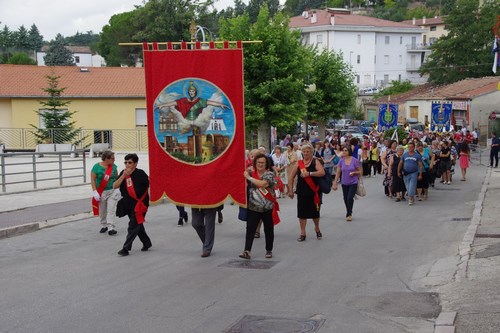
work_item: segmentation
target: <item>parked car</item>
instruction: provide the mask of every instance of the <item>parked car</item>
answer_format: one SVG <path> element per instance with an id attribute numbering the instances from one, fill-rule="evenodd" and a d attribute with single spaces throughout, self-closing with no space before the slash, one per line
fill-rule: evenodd
<path id="1" fill-rule="evenodd" d="M 363 88 L 359 90 L 359 93 L 362 94 L 371 95 L 375 94 L 379 92 L 379 89 L 375 87 L 366 87 L 368 88 Z"/>
<path id="2" fill-rule="evenodd" d="M 373 130 L 373 126 L 376 122 L 372 120 L 373 121 L 363 121 L 361 122 L 359 127 L 361 132 L 365 134 L 368 134 Z"/>
<path id="3" fill-rule="evenodd" d="M 334 129 L 345 129 L 352 125 L 353 123 L 354 122 L 350 119 L 342 119 L 338 120 L 330 120 L 328 124 L 329 128 Z"/>

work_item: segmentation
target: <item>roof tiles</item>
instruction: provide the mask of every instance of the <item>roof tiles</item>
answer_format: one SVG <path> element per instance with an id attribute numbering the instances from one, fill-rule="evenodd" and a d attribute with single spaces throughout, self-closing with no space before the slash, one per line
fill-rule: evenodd
<path id="1" fill-rule="evenodd" d="M 46 76 L 51 74 L 52 69 L 57 76 L 60 76 L 59 83 L 59 88 L 66 88 L 61 96 L 68 97 L 85 98 L 92 97 L 96 98 L 113 97 L 117 98 L 124 97 L 145 97 L 145 80 L 143 68 L 97 67 L 88 67 L 86 71 L 82 71 L 82 67 L 70 66 L 56 66 L 52 67 L 42 66 L 16 65 L 0 65 L 0 97 L 17 97 L 34 98 L 44 97 L 48 95 L 42 89 L 48 87 L 48 82 Z"/>

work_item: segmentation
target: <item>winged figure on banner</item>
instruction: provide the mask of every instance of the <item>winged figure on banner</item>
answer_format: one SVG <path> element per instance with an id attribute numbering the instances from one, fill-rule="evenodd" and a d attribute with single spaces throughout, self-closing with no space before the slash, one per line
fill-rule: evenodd
<path id="1" fill-rule="evenodd" d="M 157 99 L 155 103 L 155 109 L 158 109 L 165 117 L 171 112 L 176 120 L 181 134 L 187 133 L 195 129 L 199 129 L 200 134 L 205 133 L 211 121 L 214 108 L 218 107 L 223 109 L 229 109 L 228 105 L 222 104 L 223 96 L 220 91 L 215 91 L 209 99 L 198 97 L 198 90 L 191 80 L 188 90 L 188 96 L 184 97 L 180 94 L 174 92 L 166 93 L 162 93 Z"/>

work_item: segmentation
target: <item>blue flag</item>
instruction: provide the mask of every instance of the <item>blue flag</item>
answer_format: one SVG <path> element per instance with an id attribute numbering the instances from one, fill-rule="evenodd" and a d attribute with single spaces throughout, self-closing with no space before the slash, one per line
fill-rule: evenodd
<path id="1" fill-rule="evenodd" d="M 451 123 L 452 103 L 451 101 L 432 101 L 431 125 L 431 131 L 446 132 L 450 130 Z"/>
<path id="2" fill-rule="evenodd" d="M 381 104 L 379 105 L 378 128 L 378 132 L 384 131 L 397 126 L 398 114 L 398 104 Z"/>

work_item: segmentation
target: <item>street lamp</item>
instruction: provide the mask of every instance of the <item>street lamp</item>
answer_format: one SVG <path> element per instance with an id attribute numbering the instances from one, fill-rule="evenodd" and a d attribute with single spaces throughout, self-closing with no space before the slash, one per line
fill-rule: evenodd
<path id="1" fill-rule="evenodd" d="M 309 85 L 308 84 L 305 90 L 308 93 L 312 93 L 316 91 L 316 85 L 317 84 L 313 83 Z M 308 108 L 306 108 L 305 126 L 305 133 L 307 139 L 308 133 Z"/>

